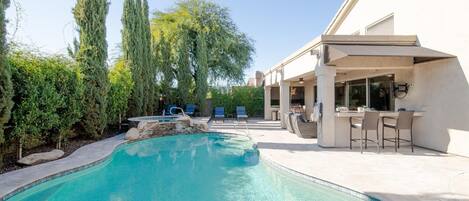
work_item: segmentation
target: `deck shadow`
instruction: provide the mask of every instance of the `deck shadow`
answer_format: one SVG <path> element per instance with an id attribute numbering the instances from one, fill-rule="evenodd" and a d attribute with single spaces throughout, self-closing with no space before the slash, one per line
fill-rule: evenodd
<path id="1" fill-rule="evenodd" d="M 327 152 L 355 152 L 359 153 L 361 148 L 355 147 L 351 150 L 347 148 L 327 148 L 319 146 L 317 143 L 284 143 L 262 142 L 258 142 L 257 147 L 261 149 L 274 149 L 292 151 L 304 151 Z M 418 147 L 415 152 L 411 152 L 408 147 L 402 148 L 396 153 L 392 147 L 386 147 L 378 154 L 394 154 L 414 156 L 439 157 L 447 157 L 447 154 L 441 153 L 423 148 Z M 377 147 L 371 146 L 365 150 L 364 148 L 364 153 L 370 152 L 377 153 L 376 148 Z"/>

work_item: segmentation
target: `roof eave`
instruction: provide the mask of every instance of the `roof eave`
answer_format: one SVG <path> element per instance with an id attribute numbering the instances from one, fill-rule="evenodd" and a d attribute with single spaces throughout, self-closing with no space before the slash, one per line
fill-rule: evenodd
<path id="1" fill-rule="evenodd" d="M 323 34 L 326 35 L 331 35 L 335 34 L 339 27 L 341 25 L 358 1 L 359 0 L 345 0 L 336 14 L 330 23 L 327 27 Z"/>

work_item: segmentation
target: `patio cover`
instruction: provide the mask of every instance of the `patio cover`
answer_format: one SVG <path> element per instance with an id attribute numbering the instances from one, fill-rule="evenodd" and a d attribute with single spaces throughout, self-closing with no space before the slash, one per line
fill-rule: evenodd
<path id="1" fill-rule="evenodd" d="M 451 58 L 455 57 L 455 56 L 427 48 L 414 46 L 397 46 L 375 45 L 327 45 L 326 48 L 325 63 L 328 65 L 335 65 L 337 61 L 342 60 L 353 57 L 412 57 L 414 64 L 437 60 L 442 59 Z"/>

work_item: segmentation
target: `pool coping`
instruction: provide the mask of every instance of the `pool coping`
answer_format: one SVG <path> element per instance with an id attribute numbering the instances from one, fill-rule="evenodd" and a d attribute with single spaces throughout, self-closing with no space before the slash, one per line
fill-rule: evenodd
<path id="1" fill-rule="evenodd" d="M 79 148 L 69 156 L 53 161 L 5 173 L 0 175 L 0 201 L 6 200 L 17 194 L 37 185 L 65 175 L 71 174 L 100 164 L 105 161 L 121 146 L 130 143 L 136 142 L 141 140 L 130 141 L 124 139 L 124 133 L 119 135 L 89 144 Z M 379 200 L 371 196 L 365 194 L 340 185 L 299 172 L 284 166 L 278 163 L 261 153 L 260 156 L 261 160 L 272 167 L 280 170 L 287 174 L 298 177 L 307 181 L 322 185 L 363 200 Z M 228 134 L 235 135 L 241 135 L 249 138 L 257 147 L 257 143 L 250 136 L 238 133 L 224 132 L 215 132 L 209 131 L 208 133 Z M 152 139 L 151 137 L 143 140 Z"/>

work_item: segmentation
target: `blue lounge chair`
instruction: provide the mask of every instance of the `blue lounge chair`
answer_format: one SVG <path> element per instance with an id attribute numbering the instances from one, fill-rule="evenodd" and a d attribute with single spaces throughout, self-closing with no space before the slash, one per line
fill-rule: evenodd
<path id="1" fill-rule="evenodd" d="M 195 112 L 196 106 L 195 104 L 186 104 L 185 113 L 186 114 L 190 116 L 193 116 Z"/>
<path id="2" fill-rule="evenodd" d="M 225 115 L 224 111 L 224 107 L 216 107 L 214 113 L 214 117 L 215 121 L 217 120 L 221 120 L 220 119 L 224 122 Z"/>
<path id="3" fill-rule="evenodd" d="M 245 106 L 237 106 L 236 108 L 237 120 L 240 121 L 241 119 L 246 121 L 247 122 L 248 117 Z"/>

